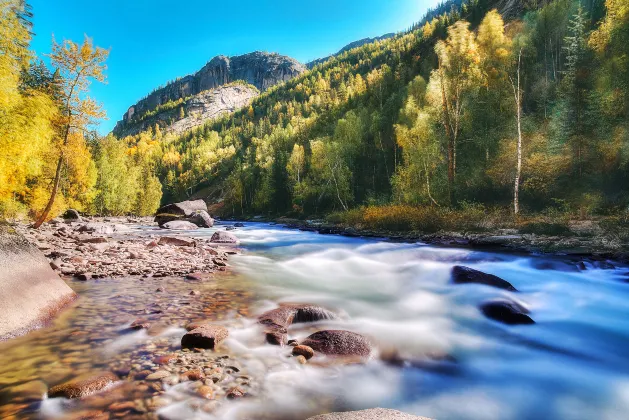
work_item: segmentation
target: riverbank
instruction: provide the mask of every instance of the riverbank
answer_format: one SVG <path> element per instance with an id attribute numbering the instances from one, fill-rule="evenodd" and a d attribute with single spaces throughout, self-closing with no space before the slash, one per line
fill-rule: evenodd
<path id="1" fill-rule="evenodd" d="M 534 223 L 524 223 L 521 228 L 492 226 L 488 224 L 482 227 L 470 224 L 460 230 L 441 229 L 435 232 L 412 229 L 407 230 L 378 228 L 373 225 L 354 220 L 338 220 L 332 221 L 323 219 L 305 220 L 283 217 L 278 218 L 255 216 L 244 220 L 272 222 L 293 229 L 351 237 L 380 238 L 391 241 L 404 242 L 420 242 L 436 246 L 466 248 L 490 251 L 501 251 L 537 255 L 559 256 L 572 261 L 578 265 L 585 260 L 603 268 L 612 268 L 614 263 L 629 263 L 629 244 L 623 226 L 613 227 L 613 222 L 609 220 L 597 221 L 593 220 L 565 222 L 558 226 L 548 222 Z"/>
<path id="2" fill-rule="evenodd" d="M 221 232 L 224 242 L 226 227 L 191 232 L 160 229 L 149 218 L 84 218 L 80 220 L 56 220 L 36 230 L 16 223 L 13 227 L 44 253 L 50 265 L 78 295 L 78 299 L 45 327 L 20 337 L 0 343 L 0 418 L 62 418 L 66 419 L 157 418 L 157 411 L 184 399 L 194 401 L 195 407 L 208 415 L 225 401 L 256 392 L 259 379 L 248 375 L 232 352 L 217 340 L 211 346 L 198 344 L 193 348 L 182 347 L 181 342 L 191 324 L 213 325 L 214 331 L 225 331 L 229 328 L 241 328 L 243 320 L 248 318 L 252 295 L 244 285 L 234 280 L 228 269 L 228 257 L 240 253 L 236 243 L 217 243 L 211 232 Z M 182 395 L 166 391 L 177 386 Z"/>
<path id="3" fill-rule="evenodd" d="M 209 273 L 225 270 L 228 256 L 238 253 L 234 246 L 225 246 L 208 239 L 193 239 L 188 235 L 182 236 L 180 231 L 163 229 L 150 231 L 143 228 L 154 224 L 151 218 L 121 218 L 89 218 L 78 221 L 57 219 L 36 229 L 23 224 L 18 224 L 14 227 L 41 250 L 49 260 L 52 268 L 62 275 L 76 277 L 83 281 L 93 278 L 138 276 L 145 278 L 150 277 L 183 276 L 195 273 Z"/>

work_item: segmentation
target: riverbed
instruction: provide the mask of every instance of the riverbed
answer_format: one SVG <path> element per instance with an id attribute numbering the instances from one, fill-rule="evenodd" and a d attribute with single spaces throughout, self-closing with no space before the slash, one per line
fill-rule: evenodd
<path id="1" fill-rule="evenodd" d="M 629 270 L 621 265 L 608 266 L 554 257 L 510 254 L 330 235 L 288 229 L 267 223 L 249 223 L 232 231 L 240 240 L 240 254 L 229 258 L 230 269 L 194 284 L 182 278 L 66 280 L 81 298 L 49 327 L 0 345 L 0 394 L 24 383 L 42 382 L 50 387 L 82 372 L 138 366 L 150 368 L 153 355 L 177 351 L 185 322 L 207 319 L 229 328 L 229 337 L 221 348 L 208 357 L 223 370 L 224 386 L 244 386 L 249 397 L 210 404 L 194 393 L 192 382 L 165 384 L 161 390 L 122 386 L 82 401 L 44 399 L 0 400 L 0 413 L 21 418 L 66 418 L 93 410 L 104 416 L 119 417 L 110 407 L 115 403 L 133 400 L 137 408 L 123 417 L 179 419 L 301 419 L 327 411 L 387 407 L 438 419 L 624 419 L 629 409 L 629 326 Z M 288 336 L 298 340 L 321 329 L 345 329 L 366 335 L 377 345 L 378 353 L 366 364 L 330 365 L 297 363 L 288 349 L 262 343 L 256 316 L 282 302 L 314 303 L 339 313 L 340 320 L 292 325 Z M 501 297 L 512 299 L 529 309 L 535 324 L 508 326 L 486 318 L 478 308 L 485 301 Z M 454 265 L 462 265 L 501 277 L 520 290 L 516 293 L 476 284 L 452 285 L 449 275 Z M 121 334 L 135 316 L 150 317 L 155 329 Z M 222 226 L 185 233 L 194 237 L 208 237 Z M 164 234 L 155 228 L 136 227 L 143 234 Z"/>

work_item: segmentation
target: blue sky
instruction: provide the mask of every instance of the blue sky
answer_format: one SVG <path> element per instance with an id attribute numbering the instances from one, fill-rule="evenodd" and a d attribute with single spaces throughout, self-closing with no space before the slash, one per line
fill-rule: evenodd
<path id="1" fill-rule="evenodd" d="M 421 18 L 427 9 L 437 4 L 439 0 L 276 0 L 272 1 L 256 0 L 219 1 L 207 0 L 32 0 L 35 38 L 31 45 L 40 56 L 49 52 L 52 35 L 59 41 L 66 39 L 82 41 L 84 34 L 90 36 L 96 45 L 111 49 L 108 61 L 107 85 L 93 84 L 91 94 L 107 111 L 108 119 L 102 122 L 98 131 L 104 134 L 110 131 L 128 107 L 158 86 L 168 81 L 197 71 L 213 57 L 220 54 L 231 56 L 259 50 L 284 54 L 305 62 L 331 54 L 350 42 L 363 38 L 403 30 Z"/>

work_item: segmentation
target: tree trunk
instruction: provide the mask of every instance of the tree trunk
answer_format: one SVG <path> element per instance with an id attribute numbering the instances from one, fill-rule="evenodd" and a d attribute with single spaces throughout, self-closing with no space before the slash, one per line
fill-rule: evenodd
<path id="1" fill-rule="evenodd" d="M 519 187 L 521 175 L 522 161 L 522 143 L 521 120 L 521 100 L 522 98 L 520 86 L 520 67 L 522 50 L 520 50 L 518 58 L 517 75 L 517 81 L 514 85 L 512 80 L 516 108 L 517 130 L 518 134 L 517 145 L 517 159 L 516 172 L 514 184 L 514 213 L 517 217 L 519 213 Z"/>
<path id="2" fill-rule="evenodd" d="M 57 164 L 53 187 L 50 198 L 43 212 L 39 218 L 33 226 L 33 228 L 37 229 L 44 223 L 48 216 L 54 204 L 57 192 L 59 187 L 64 156 L 63 151 L 60 156 Z"/>
<path id="3" fill-rule="evenodd" d="M 444 116 L 443 124 L 445 129 L 448 142 L 447 143 L 447 153 L 448 167 L 447 171 L 448 175 L 448 191 L 450 204 L 453 204 L 453 189 L 455 169 L 455 142 L 454 135 L 451 128 L 449 109 L 445 91 L 443 76 L 443 71 L 440 79 L 442 99 L 442 105 Z"/>

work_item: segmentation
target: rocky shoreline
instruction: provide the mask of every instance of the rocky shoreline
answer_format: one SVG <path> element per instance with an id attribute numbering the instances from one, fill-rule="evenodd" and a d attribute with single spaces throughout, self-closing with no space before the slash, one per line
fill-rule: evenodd
<path id="1" fill-rule="evenodd" d="M 142 232 L 138 230 L 139 226 L 152 225 L 151 219 L 113 218 L 93 218 L 80 221 L 55 219 L 36 230 L 24 225 L 16 225 L 15 229 L 31 241 L 49 259 L 51 267 L 61 275 L 77 277 L 82 280 L 88 280 L 92 278 L 137 276 L 144 277 L 184 276 L 199 272 L 206 273 L 225 270 L 228 255 L 237 253 L 237 250 L 211 239 L 195 239 L 179 235 L 176 231 Z"/>
<path id="2" fill-rule="evenodd" d="M 328 223 L 316 220 L 308 221 L 281 218 L 273 219 L 256 218 L 252 220 L 276 223 L 287 228 L 351 237 L 380 238 L 391 241 L 402 242 L 421 242 L 435 246 L 473 248 L 487 250 L 505 251 L 510 253 L 537 254 L 562 257 L 572 260 L 577 264 L 583 261 L 587 261 L 605 268 L 613 268 L 613 263 L 629 263 L 629 249 L 627 244 L 623 244 L 614 239 L 598 235 L 592 235 L 588 232 L 571 236 L 557 236 L 519 233 L 516 229 L 501 229 L 494 231 L 481 233 L 467 232 L 439 232 L 435 233 L 409 232 L 404 233 L 382 230 L 373 230 Z"/>

